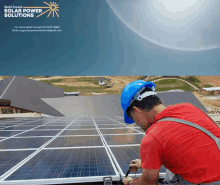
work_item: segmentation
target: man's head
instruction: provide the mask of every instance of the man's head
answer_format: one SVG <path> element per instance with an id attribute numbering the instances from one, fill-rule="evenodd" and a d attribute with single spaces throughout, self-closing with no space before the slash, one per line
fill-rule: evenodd
<path id="1" fill-rule="evenodd" d="M 138 80 L 128 84 L 124 89 L 121 95 L 121 105 L 124 111 L 124 121 L 129 124 L 136 122 L 140 127 L 146 131 L 154 122 L 154 119 L 156 115 L 160 110 L 165 108 L 164 107 L 160 99 L 156 94 L 155 89 L 156 88 L 154 83 L 152 82 L 146 82 L 142 80 Z M 158 110 L 157 107 L 161 107 Z"/>

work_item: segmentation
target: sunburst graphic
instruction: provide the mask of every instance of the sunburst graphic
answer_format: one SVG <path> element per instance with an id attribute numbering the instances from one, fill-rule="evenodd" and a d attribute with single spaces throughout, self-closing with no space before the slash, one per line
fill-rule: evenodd
<path id="1" fill-rule="evenodd" d="M 36 15 L 37 18 L 48 12 L 49 12 L 47 17 L 49 17 L 51 14 L 51 12 L 54 18 L 54 11 L 56 14 L 58 18 L 59 16 L 57 12 L 58 11 L 60 10 L 58 9 L 59 7 L 57 3 L 56 2 L 52 2 L 51 4 L 51 1 L 49 5 L 47 2 L 42 2 L 49 6 L 45 7 L 22 7 L 25 8 L 38 8 L 43 9 L 41 8 L 49 9 L 45 11 L 37 16 Z"/>

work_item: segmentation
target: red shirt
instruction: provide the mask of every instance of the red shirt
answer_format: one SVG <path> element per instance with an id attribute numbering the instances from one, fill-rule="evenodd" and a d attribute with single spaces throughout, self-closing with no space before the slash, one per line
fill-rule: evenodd
<path id="1" fill-rule="evenodd" d="M 142 139 L 140 150 L 142 165 L 142 169 L 160 169 L 161 165 L 163 165 L 174 173 L 179 175 L 186 180 L 193 183 L 208 183 L 220 180 L 220 152 L 214 140 L 200 130 L 190 126 L 180 123 L 168 121 L 155 122 L 158 120 L 167 117 L 177 118 L 192 122 L 197 124 L 209 131 L 218 138 L 220 138 L 220 128 L 202 111 L 198 108 L 188 103 L 169 106 L 161 112 L 155 117 L 154 123 L 146 132 L 146 136 Z"/>

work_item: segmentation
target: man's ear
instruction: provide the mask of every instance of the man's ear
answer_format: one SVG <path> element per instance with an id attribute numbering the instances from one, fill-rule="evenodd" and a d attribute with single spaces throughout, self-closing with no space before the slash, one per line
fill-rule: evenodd
<path id="1" fill-rule="evenodd" d="M 140 115 L 141 113 L 141 109 L 137 107 L 133 106 L 135 107 L 133 107 L 134 113 L 136 113 L 136 115 Z"/>

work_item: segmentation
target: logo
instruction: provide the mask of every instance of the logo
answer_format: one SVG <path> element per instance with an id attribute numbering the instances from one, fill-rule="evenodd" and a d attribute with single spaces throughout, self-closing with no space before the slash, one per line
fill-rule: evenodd
<path id="1" fill-rule="evenodd" d="M 37 18 L 48 12 L 49 12 L 47 17 L 49 17 L 51 14 L 52 12 L 54 18 L 54 11 L 56 14 L 58 18 L 59 16 L 57 12 L 58 11 L 59 11 L 58 7 L 59 8 L 57 3 L 55 2 L 54 4 L 54 2 L 49 4 L 45 2 L 43 2 L 49 6 L 47 7 L 23 7 L 23 9 L 29 9 L 30 8 L 35 9 L 33 8 L 42 9 L 49 9 L 45 11 L 44 12 L 37 16 L 36 15 Z"/>
<path id="2" fill-rule="evenodd" d="M 47 13 L 47 17 L 54 16 L 52 17 L 56 16 L 59 17 L 58 10 L 59 12 L 59 7 L 57 3 L 55 2 L 50 2 L 50 4 L 46 2 L 42 2 L 47 5 L 49 6 L 37 7 L 31 7 L 13 6 L 4 6 L 4 17 L 35 17 L 36 14 L 36 18 L 37 18 Z M 47 9 L 44 11 L 42 10 Z"/>

